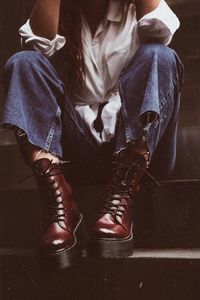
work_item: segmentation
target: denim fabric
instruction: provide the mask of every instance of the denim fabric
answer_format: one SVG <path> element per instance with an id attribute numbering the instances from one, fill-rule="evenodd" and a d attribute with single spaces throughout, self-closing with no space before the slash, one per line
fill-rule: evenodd
<path id="1" fill-rule="evenodd" d="M 119 82 L 119 87 L 122 103 L 121 115 L 120 119 L 121 127 L 117 136 L 116 151 L 119 151 L 123 144 L 134 141 L 143 135 L 146 137 L 152 162 L 156 161 L 157 175 L 162 173 L 168 175 L 174 167 L 176 155 L 176 141 L 179 109 L 180 105 L 180 90 L 183 79 L 183 66 L 175 51 L 163 45 L 153 44 L 150 44 L 140 47 L 127 67 L 121 75 Z M 147 112 L 154 112 L 156 117 L 148 126 L 144 129 L 141 123 L 141 117 Z M 156 155 L 153 155 L 156 150 Z"/>
<path id="2" fill-rule="evenodd" d="M 182 75 L 182 65 L 176 53 L 167 47 L 155 44 L 149 44 L 141 47 L 134 56 L 132 60 L 122 73 L 119 80 L 119 89 L 122 103 L 122 107 L 119 115 L 115 138 L 111 142 L 99 147 L 86 125 L 74 107 L 73 103 L 66 94 L 63 84 L 49 60 L 38 51 L 23 51 L 12 56 L 6 64 L 4 73 L 5 103 L 0 122 L 1 125 L 11 124 L 22 129 L 27 135 L 30 142 L 64 159 L 70 160 L 73 167 L 77 166 L 81 174 L 80 166 L 90 165 L 90 168 L 104 168 L 103 161 L 107 162 L 111 161 L 113 152 L 117 153 L 129 143 L 145 135 L 151 156 L 156 150 L 165 162 L 165 168 L 171 170 L 174 164 L 176 153 L 176 135 L 180 95 L 180 86 Z M 157 117 L 144 129 L 141 123 L 141 116 L 150 111 Z"/>
<path id="3" fill-rule="evenodd" d="M 61 110 L 57 102 L 64 93 L 62 82 L 57 77 L 57 75 L 54 69 L 47 59 L 39 52 L 31 51 L 23 51 L 12 56 L 8 61 L 5 67 L 4 77 L 3 79 L 5 91 L 5 103 L 3 113 L 2 111 L 1 123 L 4 123 L 14 125 L 25 131 L 31 143 L 60 156 L 62 155 L 62 151 L 60 143 L 61 129 Z"/>

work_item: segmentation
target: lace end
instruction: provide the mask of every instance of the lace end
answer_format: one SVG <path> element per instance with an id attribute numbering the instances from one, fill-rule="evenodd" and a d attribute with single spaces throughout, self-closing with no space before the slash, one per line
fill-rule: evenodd
<path id="1" fill-rule="evenodd" d="M 17 184 L 21 184 L 22 183 L 26 180 L 29 179 L 34 176 L 33 174 L 31 175 L 26 176 L 18 181 L 17 180 Z"/>

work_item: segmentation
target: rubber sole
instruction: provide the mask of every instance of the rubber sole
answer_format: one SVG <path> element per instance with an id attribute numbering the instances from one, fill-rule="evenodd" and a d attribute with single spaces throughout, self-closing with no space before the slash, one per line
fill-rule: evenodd
<path id="1" fill-rule="evenodd" d="M 38 253 L 38 258 L 40 263 L 42 267 L 48 270 L 69 268 L 73 266 L 79 262 L 82 256 L 82 246 L 83 232 L 83 228 L 82 215 L 79 223 L 78 223 L 74 232 L 75 237 L 75 241 L 73 245 L 69 248 L 58 250 L 60 251 L 46 253 L 39 250 Z"/>
<path id="2" fill-rule="evenodd" d="M 133 233 L 129 238 L 120 240 L 112 239 L 107 238 L 107 239 L 91 239 L 88 241 L 87 252 L 88 250 L 88 255 L 94 257 L 114 258 L 125 257 L 130 256 L 133 252 L 134 246 Z"/>

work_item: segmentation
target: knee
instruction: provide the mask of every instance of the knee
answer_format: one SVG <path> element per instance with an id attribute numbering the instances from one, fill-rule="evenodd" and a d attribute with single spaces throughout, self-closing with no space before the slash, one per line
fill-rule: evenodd
<path id="1" fill-rule="evenodd" d="M 10 74 L 15 67 L 19 68 L 23 70 L 23 69 L 25 70 L 27 65 L 33 64 L 33 65 L 37 64 L 35 63 L 40 60 L 43 55 L 38 51 L 23 51 L 16 53 L 9 58 L 5 65 L 4 70 L 4 74 Z"/>
<path id="2" fill-rule="evenodd" d="M 175 55 L 176 55 L 175 51 L 166 46 L 162 44 L 143 44 L 138 50 L 138 54 L 142 56 L 144 59 L 148 60 L 148 59 L 152 60 L 152 57 L 156 57 L 157 59 L 158 60 L 165 63 L 167 60 L 168 64 L 170 61 L 174 61 Z"/>
<path id="3" fill-rule="evenodd" d="M 162 44 L 143 44 L 138 50 L 137 54 L 142 60 L 148 64 L 156 63 L 157 66 L 160 71 L 162 71 L 166 70 L 166 72 L 169 72 L 169 69 L 175 72 L 178 76 L 180 80 L 182 80 L 183 74 L 183 65 L 181 61 L 176 52 L 172 49 Z"/>

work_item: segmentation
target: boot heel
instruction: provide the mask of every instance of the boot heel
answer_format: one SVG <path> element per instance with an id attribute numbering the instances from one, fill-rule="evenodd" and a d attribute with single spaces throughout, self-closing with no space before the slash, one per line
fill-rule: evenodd
<path id="1" fill-rule="evenodd" d="M 131 237 L 125 240 L 117 241 L 108 240 L 104 239 L 98 240 L 89 240 L 87 250 L 88 256 L 94 257 L 111 258 L 115 258 L 126 257 L 130 256 L 133 252 L 134 245 L 133 236 L 131 236 Z"/>

